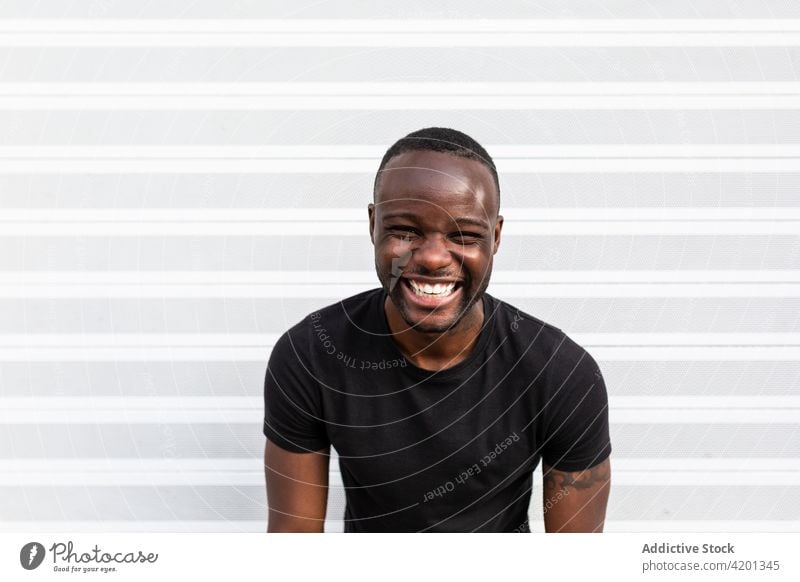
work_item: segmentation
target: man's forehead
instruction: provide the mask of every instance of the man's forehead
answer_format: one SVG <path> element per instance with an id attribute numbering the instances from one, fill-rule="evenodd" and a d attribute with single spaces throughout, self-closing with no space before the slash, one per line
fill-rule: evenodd
<path id="1" fill-rule="evenodd" d="M 386 165 L 380 177 L 375 201 L 380 204 L 390 204 L 394 207 L 401 203 L 426 202 L 445 202 L 449 205 L 455 204 L 470 207 L 475 206 L 486 212 L 496 211 L 496 192 L 493 179 L 488 169 L 478 161 L 441 152 L 423 151 L 403 152 L 391 159 Z"/>

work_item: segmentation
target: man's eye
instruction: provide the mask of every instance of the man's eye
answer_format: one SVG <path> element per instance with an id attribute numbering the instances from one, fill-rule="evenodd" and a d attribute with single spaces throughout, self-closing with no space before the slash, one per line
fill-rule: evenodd
<path id="1" fill-rule="evenodd" d="M 413 228 L 407 227 L 397 226 L 395 227 L 389 227 L 388 229 L 391 236 L 398 238 L 405 241 L 409 241 L 414 239 L 417 234 Z"/>
<path id="2" fill-rule="evenodd" d="M 481 241 L 483 237 L 479 233 L 463 232 L 464 231 L 452 235 L 453 239 L 461 244 L 475 244 Z"/>

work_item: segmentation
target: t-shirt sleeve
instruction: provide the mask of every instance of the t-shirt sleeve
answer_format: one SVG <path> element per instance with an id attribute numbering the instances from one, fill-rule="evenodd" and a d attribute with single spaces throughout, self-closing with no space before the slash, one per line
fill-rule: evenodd
<path id="1" fill-rule="evenodd" d="M 328 446 L 329 442 L 323 418 L 319 385 L 308 368 L 309 360 L 303 353 L 303 347 L 298 337 L 294 342 L 288 332 L 279 338 L 274 347 L 270 356 L 265 376 L 264 391 L 265 409 L 263 431 L 268 439 L 284 449 L 293 452 L 308 452 L 317 451 Z"/>
<path id="2" fill-rule="evenodd" d="M 551 398 L 546 406 L 546 424 L 547 428 L 542 449 L 542 459 L 544 463 L 560 471 L 581 471 L 594 466 L 605 460 L 611 454 L 608 414 L 608 399 L 605 383 L 601 372 L 595 360 L 586 352 L 582 352 L 579 360 L 564 372 L 562 377 L 553 388 Z"/>

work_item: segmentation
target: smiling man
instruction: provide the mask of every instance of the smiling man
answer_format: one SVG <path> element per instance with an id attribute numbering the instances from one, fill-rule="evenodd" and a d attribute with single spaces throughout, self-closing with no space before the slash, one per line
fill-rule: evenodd
<path id="1" fill-rule="evenodd" d="M 268 531 L 323 531 L 327 505 L 330 447 L 336 450 L 346 495 L 345 532 L 526 532 L 534 473 L 541 460 L 545 531 L 598 532 L 603 529 L 610 484 L 610 444 L 605 383 L 595 360 L 560 330 L 486 293 L 502 232 L 499 180 L 493 161 L 483 147 L 467 135 L 451 129 L 426 128 L 400 139 L 386 152 L 376 176 L 373 203 L 368 205 L 369 229 L 380 287 L 348 298 L 314 312 L 287 331 L 273 347 L 265 380 L 265 470 L 269 512 Z"/>

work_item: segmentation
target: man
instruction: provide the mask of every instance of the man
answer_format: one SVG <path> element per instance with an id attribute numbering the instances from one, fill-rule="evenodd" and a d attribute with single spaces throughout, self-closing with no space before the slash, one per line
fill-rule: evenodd
<path id="1" fill-rule="evenodd" d="M 386 152 L 376 177 L 373 203 L 368 205 L 369 226 L 380 288 L 364 292 L 310 314 L 281 337 L 272 351 L 265 380 L 265 467 L 269 514 L 268 531 L 322 531 L 326 512 L 330 446 L 337 450 L 346 497 L 345 532 L 425 532 L 432 531 L 527 532 L 533 471 L 543 461 L 544 523 L 547 532 L 601 532 L 610 488 L 610 445 L 605 384 L 594 358 L 559 330 L 486 293 L 503 226 L 499 210 L 500 193 L 496 167 L 486 151 L 468 135 L 450 129 L 426 128 L 403 137 Z"/>

